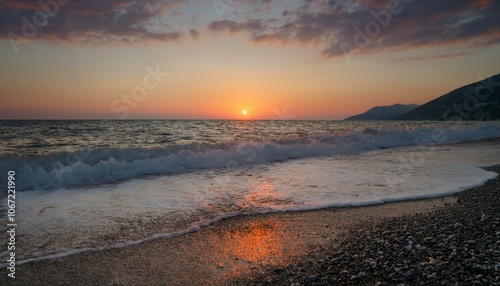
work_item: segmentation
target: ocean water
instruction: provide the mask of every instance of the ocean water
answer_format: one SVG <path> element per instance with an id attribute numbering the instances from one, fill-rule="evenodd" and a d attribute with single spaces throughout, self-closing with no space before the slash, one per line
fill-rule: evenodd
<path id="1" fill-rule="evenodd" d="M 16 216 L 18 249 L 16 253 L 19 262 L 56 257 L 77 252 L 136 244 L 146 240 L 183 234 L 225 217 L 243 214 L 377 204 L 387 202 L 444 196 L 481 184 L 497 175 L 478 167 L 500 163 L 500 145 L 498 141 L 486 140 L 482 143 L 447 144 L 447 143 L 500 137 L 500 122 L 401 122 L 393 121 L 371 122 L 315 121 L 214 121 L 178 120 L 97 121 L 0 121 L 0 183 L 5 191 L 8 171 L 16 171 Z M 2 220 L 6 219 L 7 202 L 3 191 L 0 209 Z M 0 258 L 3 262 L 9 253 L 2 249 Z"/>

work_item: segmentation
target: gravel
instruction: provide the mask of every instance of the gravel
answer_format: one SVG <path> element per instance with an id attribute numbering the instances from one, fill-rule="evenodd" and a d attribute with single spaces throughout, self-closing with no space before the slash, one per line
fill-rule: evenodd
<path id="1" fill-rule="evenodd" d="M 348 230 L 349 235 L 338 239 L 322 252 L 311 253 L 299 262 L 279 270 L 268 269 L 260 273 L 254 281 L 234 281 L 233 285 L 411 285 L 500 285 L 500 179 L 496 178 L 479 187 L 471 189 L 455 195 L 458 202 L 433 212 L 389 219 L 377 225 L 356 226 Z M 500 173 L 500 165 L 486 169 Z"/>

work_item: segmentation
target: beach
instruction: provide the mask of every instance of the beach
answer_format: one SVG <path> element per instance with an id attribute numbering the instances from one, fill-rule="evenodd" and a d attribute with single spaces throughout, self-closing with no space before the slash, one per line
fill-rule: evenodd
<path id="1" fill-rule="evenodd" d="M 320 285 L 343 284 L 390 285 L 394 283 L 418 284 L 422 281 L 436 284 L 469 281 L 478 285 L 497 285 L 499 273 L 499 191 L 499 179 L 495 178 L 481 186 L 447 197 L 424 200 L 390 203 L 373 206 L 345 208 L 334 208 L 310 211 L 252 215 L 243 215 L 223 220 L 202 228 L 198 231 L 167 239 L 159 239 L 124 248 L 94 251 L 53 259 L 17 265 L 15 279 L 9 278 L 6 269 L 1 270 L 0 281 L 2 285 L 255 285 Z M 488 169 L 499 173 L 500 166 Z"/>
<path id="2" fill-rule="evenodd" d="M 246 281 L 231 284 L 236 285 L 411 285 L 500 285 L 500 181 L 498 177 L 482 186 L 467 190 L 452 197 L 455 201 L 433 211 L 400 216 L 386 220 L 379 224 L 355 226 L 351 229 L 349 237 L 331 245 L 326 251 L 313 253 L 297 263 L 282 269 L 268 270 L 251 284 Z M 487 168 L 500 173 L 500 166 Z"/>
<path id="3" fill-rule="evenodd" d="M 500 1 L 330 1 L 320 0 L 114 1 L 23 0 L 0 2 L 1 54 L 5 56 L 0 67 L 0 199 L 0 285 L 251 285 L 255 286 L 354 285 L 500 285 L 500 69 Z"/>
<path id="4" fill-rule="evenodd" d="M 465 277 L 473 282 L 491 284 L 498 272 L 496 221 L 498 209 L 498 184 L 498 167 L 484 168 L 498 164 L 500 143 L 496 124 L 470 124 L 458 127 L 450 123 L 388 123 L 378 127 L 372 122 L 363 123 L 355 130 L 343 133 L 343 129 L 355 125 L 335 122 L 191 122 L 155 121 L 149 125 L 156 130 L 178 130 L 174 137 L 183 140 L 182 131 L 192 126 L 202 126 L 188 145 L 177 143 L 163 147 L 156 146 L 156 141 L 129 149 L 123 149 L 118 138 L 121 132 L 113 131 L 108 143 L 117 145 L 103 149 L 93 140 L 88 152 L 81 138 L 71 137 L 69 144 L 82 144 L 72 152 L 52 148 L 50 144 L 30 149 L 26 157 L 16 156 L 22 146 L 9 149 L 14 153 L 4 158 L 15 176 L 5 178 L 16 180 L 15 206 L 3 199 L 4 205 L 16 212 L 8 221 L 15 224 L 15 231 L 4 233 L 0 279 L 0 285 L 322 285 L 354 283 L 418 284 L 422 281 L 461 281 Z M 203 145 L 196 143 L 210 127 L 219 125 L 224 129 L 267 130 L 269 136 L 276 136 L 276 141 L 232 141 Z M 446 263 L 442 248 L 458 257 L 470 255 L 469 243 L 480 246 L 484 232 L 489 232 L 485 246 L 473 253 L 481 256 L 461 266 L 464 271 Z M 42 126 L 47 129 L 55 128 L 67 136 L 74 128 L 99 137 L 95 129 L 100 122 L 73 122 L 68 129 L 62 122 L 47 122 Z M 304 129 L 310 126 L 322 127 L 326 134 L 312 134 L 290 140 L 287 134 L 281 134 L 281 127 Z M 107 122 L 106 129 L 133 130 L 138 135 L 144 122 Z M 476 231 L 463 236 L 453 233 L 465 231 L 469 226 Z M 15 252 L 15 269 L 8 267 Z M 24 122 L 23 128 L 27 129 L 37 122 Z M 459 274 L 446 279 L 446 271 Z M 7 244 L 15 240 L 15 251 Z M 339 131 L 329 134 L 331 127 Z M 433 216 L 439 219 L 427 223 Z M 431 224 L 431 230 L 421 228 Z"/>

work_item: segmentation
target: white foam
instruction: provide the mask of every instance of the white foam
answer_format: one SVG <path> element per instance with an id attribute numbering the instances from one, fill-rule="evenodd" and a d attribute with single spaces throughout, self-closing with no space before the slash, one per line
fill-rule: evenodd
<path id="1" fill-rule="evenodd" d="M 23 245 L 17 254 L 21 262 L 62 256 L 84 251 L 130 246 L 148 240 L 177 235 L 192 231 L 225 217 L 248 213 L 263 213 L 292 210 L 305 210 L 329 207 L 363 206 L 388 202 L 438 197 L 462 191 L 467 188 L 479 185 L 498 175 L 476 167 L 499 163 L 500 145 L 475 145 L 410 147 L 334 157 L 311 158 L 261 165 L 231 168 L 226 170 L 208 170 L 182 174 L 129 181 L 114 185 L 103 185 L 98 187 L 63 189 L 51 191 L 30 191 L 17 193 L 18 244 Z"/>
<path id="2" fill-rule="evenodd" d="M 425 143 L 441 143 L 493 137 L 500 137 L 500 129 L 493 124 L 465 129 L 451 129 L 441 130 L 434 128 L 364 130 L 326 135 L 320 135 L 269 142 L 235 142 L 223 145 L 203 146 L 198 145 L 186 146 L 168 146 L 162 149 L 143 149 L 139 148 L 123 149 L 104 149 L 87 152 L 61 153 L 44 157 L 28 159 L 20 159 L 9 157 L 0 158 L 5 162 L 0 168 L 2 172 L 7 166 L 16 171 L 19 178 L 18 190 L 48 190 L 69 187 L 74 187 L 112 183 L 149 176 L 176 174 L 210 169 L 267 164 L 273 162 L 282 162 L 293 159 L 352 154 L 383 148 L 399 147 Z M 436 136 L 436 132 L 442 132 L 442 136 Z M 6 178 L 0 177 L 0 183 Z"/>

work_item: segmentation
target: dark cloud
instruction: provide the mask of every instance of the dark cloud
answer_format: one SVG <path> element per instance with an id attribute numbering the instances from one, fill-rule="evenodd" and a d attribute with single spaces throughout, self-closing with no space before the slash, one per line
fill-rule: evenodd
<path id="1" fill-rule="evenodd" d="M 86 1 L 68 0 L 48 0 L 18 1 L 9 0 L 0 2 L 0 37 L 4 39 L 13 39 L 17 41 L 33 40 L 44 41 L 77 41 L 101 44 L 120 42 L 152 41 L 174 41 L 181 38 L 181 32 L 172 30 L 158 19 L 165 15 L 171 6 L 185 1 L 179 0 L 164 1 L 144 0 L 115 0 L 111 1 L 91 0 Z"/>
<path id="2" fill-rule="evenodd" d="M 189 32 L 193 39 L 197 40 L 199 38 L 199 34 L 198 30 L 194 29 L 190 29 Z"/>
<path id="3" fill-rule="evenodd" d="M 220 21 L 215 21 L 208 25 L 208 30 L 218 32 L 222 32 L 226 31 L 231 33 L 244 32 L 257 32 L 262 30 L 266 27 L 258 20 L 253 20 L 242 23 L 237 22 L 228 20 L 218 20 Z"/>
<path id="4" fill-rule="evenodd" d="M 415 1 L 405 0 L 398 1 L 394 0 L 385 1 L 381 0 L 304 0 L 302 5 L 295 11 L 285 10 L 279 26 L 275 22 L 260 20 L 257 25 L 255 18 L 241 21 L 218 20 L 209 25 L 209 30 L 247 33 L 252 41 L 259 42 L 310 43 L 323 45 L 322 55 L 327 58 L 358 53 L 369 53 L 385 50 L 398 50 L 428 46 L 442 46 L 468 42 L 472 46 L 487 46 L 500 42 L 500 1 L 486 0 L 464 0 L 446 1 L 424 0 Z"/>
<path id="5" fill-rule="evenodd" d="M 473 47 L 483 47 L 500 43 L 500 0 L 460 0 L 448 1 L 426 0 L 306 0 L 291 2 L 283 0 L 219 0 L 230 4 L 234 12 L 222 15 L 206 23 L 206 31 L 219 34 L 241 34 L 258 43 L 292 43 L 310 44 L 316 46 L 323 57 L 329 58 L 359 53 L 372 53 L 384 50 L 400 50 L 428 46 L 441 46 L 465 43 Z M 184 37 L 198 39 L 204 25 L 196 21 L 196 25 L 178 18 L 190 17 L 176 9 L 185 4 L 200 5 L 199 1 L 177 0 L 27 0 L 22 1 L 4 0 L 0 2 L 0 39 L 11 39 L 16 43 L 33 40 L 56 42 L 82 42 L 92 44 L 137 43 L 156 41 L 167 42 L 180 40 Z M 216 9 L 212 9 L 203 17 L 217 17 Z M 212 2 L 208 1 L 207 8 L 212 6 Z M 173 28 L 173 24 L 181 28 Z"/>

